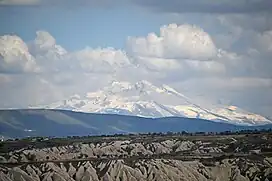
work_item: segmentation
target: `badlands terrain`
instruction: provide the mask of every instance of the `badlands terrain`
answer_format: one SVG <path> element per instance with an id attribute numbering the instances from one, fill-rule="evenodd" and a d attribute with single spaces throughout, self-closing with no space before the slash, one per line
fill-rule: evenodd
<path id="1" fill-rule="evenodd" d="M 213 133 L 205 133 L 191 134 L 184 132 L 175 134 L 170 132 L 166 134 L 159 133 L 130 135 L 96 136 L 57 138 L 46 138 L 42 137 L 34 138 L 27 138 L 20 140 L 8 140 L 1 143 L 0 152 L 0 180 L 3 181 L 110 181 L 171 181 L 228 181 L 268 181 L 272 179 L 272 136 L 271 131 L 241 131 L 233 133 L 227 132 L 215 134 Z"/>

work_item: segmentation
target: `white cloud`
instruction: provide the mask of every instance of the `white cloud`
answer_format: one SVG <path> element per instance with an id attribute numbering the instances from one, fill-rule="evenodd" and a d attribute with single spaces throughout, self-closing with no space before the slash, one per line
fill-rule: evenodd
<path id="1" fill-rule="evenodd" d="M 80 72 L 113 74 L 120 69 L 131 67 L 138 67 L 138 69 L 145 69 L 150 72 L 169 72 L 164 76 L 173 76 L 202 77 L 206 75 L 214 76 L 215 75 L 237 75 L 242 72 L 241 76 L 244 76 L 243 73 L 254 69 L 254 61 L 245 56 L 242 56 L 232 52 L 228 52 L 217 48 L 208 34 L 196 26 L 171 24 L 160 28 L 160 37 L 151 32 L 146 38 L 129 37 L 127 44 L 127 48 L 128 54 L 124 51 L 111 48 L 97 48 L 95 49 L 87 47 L 85 49 L 73 52 L 68 52 L 56 42 L 55 38 L 47 32 L 43 31 L 38 31 L 35 40 L 29 43 L 29 47 L 17 36 L 12 36 L 8 35 L 1 38 L 1 51 L 3 55 L 1 61 L 1 67 L 2 71 L 11 72 L 21 71 L 22 72 L 33 72 L 40 70 L 45 73 L 48 72 Z M 263 47 L 268 47 L 269 39 Z M 267 40 L 266 36 L 259 39 Z"/>
<path id="2" fill-rule="evenodd" d="M 33 41 L 28 43 L 29 50 L 31 54 L 35 57 L 36 61 L 41 67 L 43 72 L 49 72 L 47 71 L 56 72 L 67 70 L 67 71 L 71 69 L 72 64 L 66 61 L 65 58 L 68 54 L 68 53 L 62 46 L 58 45 L 54 37 L 49 33 L 45 31 L 37 31 L 36 33 L 36 37 Z"/>
<path id="3" fill-rule="evenodd" d="M 179 59 L 209 60 L 213 59 L 217 55 L 217 50 L 210 36 L 205 31 L 198 27 L 190 25 L 185 24 L 179 26 L 175 24 L 168 24 L 170 25 L 161 27 L 159 37 L 154 33 L 150 33 L 147 37 L 143 38 L 143 37 L 138 38 L 132 37 L 128 38 L 127 48 L 129 52 L 136 56 L 151 57 L 156 58 Z"/>
<path id="4" fill-rule="evenodd" d="M 48 104 L 58 100 L 63 99 L 75 93 L 85 93 L 89 91 L 96 90 L 104 85 L 108 82 L 118 69 L 122 70 L 122 75 L 118 74 L 119 77 L 130 73 L 129 70 L 135 70 L 135 66 L 130 63 L 129 59 L 124 51 L 111 48 L 100 48 L 94 49 L 87 47 L 85 49 L 73 52 L 68 52 L 56 42 L 55 38 L 46 31 L 38 31 L 35 40 L 31 42 L 27 45 L 21 38 L 15 35 L 6 35 L 1 37 L 0 42 L 0 51 L 1 55 L 0 62 L 0 80 L 1 94 L 0 99 L 2 100 L 1 107 L 10 107 L 14 106 L 19 107 L 30 105 L 44 104 Z"/>
<path id="5" fill-rule="evenodd" d="M 67 52 L 64 48 L 57 44 L 55 38 L 47 32 L 43 31 L 38 31 L 37 36 L 33 42 L 30 42 L 29 47 L 17 36 L 2 36 L 2 42 L 1 51 L 3 55 L 1 61 L 1 67 L 2 71 L 18 72 L 36 72 L 39 70 L 43 72 L 91 72 L 111 74 L 122 68 L 129 67 L 136 67 L 150 71 L 157 71 L 176 72 L 173 76 L 194 74 L 193 76 L 200 76 L 220 74 L 223 75 L 233 72 L 236 68 L 241 69 L 240 65 L 244 62 L 244 57 L 236 55 L 235 53 L 227 52 L 216 48 L 210 36 L 202 30 L 194 26 L 186 25 L 177 26 L 173 23 L 168 26 L 163 26 L 160 30 L 161 32 L 159 37 L 152 33 L 145 38 L 129 38 L 128 43 L 128 54 L 121 50 L 117 50 L 113 48 L 97 48 L 95 49 L 87 47 L 85 49 L 73 52 Z"/>
<path id="6" fill-rule="evenodd" d="M 125 51 L 112 48 L 93 48 L 87 47 L 81 50 L 70 52 L 58 44 L 55 38 L 47 32 L 43 31 L 38 31 L 35 39 L 27 45 L 22 39 L 14 35 L 6 35 L 1 37 L 0 46 L 0 68 L 1 72 L 0 81 L 1 94 L 0 98 L 2 102 L 1 106 L 9 107 L 15 105 L 20 102 L 22 106 L 38 104 L 47 104 L 57 100 L 62 99 L 76 93 L 81 94 L 100 88 L 113 79 L 139 80 L 146 79 L 151 81 L 177 85 L 182 91 L 184 87 L 191 92 L 197 90 L 203 93 L 211 95 L 212 93 L 217 100 L 219 97 L 217 93 L 236 91 L 242 92 L 248 89 L 271 89 L 271 79 L 267 77 L 258 77 L 260 72 L 268 72 L 266 67 L 256 66 L 261 61 L 251 57 L 246 54 L 242 55 L 238 53 L 222 50 L 215 46 L 210 35 L 200 28 L 186 24 L 178 26 L 174 24 L 161 27 L 159 36 L 152 32 L 145 37 L 130 37 L 127 42 L 127 52 Z M 255 37 L 254 42 L 260 42 L 252 45 L 251 54 L 262 56 L 261 49 L 269 50 L 269 42 L 270 33 L 265 33 Z M 27 73 L 18 75 L 14 74 L 4 74 L 7 73 Z M 26 74 L 30 72 L 35 74 Z"/>
<path id="7" fill-rule="evenodd" d="M 94 49 L 86 47 L 85 49 L 69 54 L 69 59 L 72 61 L 77 61 L 78 65 L 84 70 L 88 72 L 101 72 L 110 73 L 114 72 L 117 68 L 125 67 L 130 65 L 130 61 L 126 55 L 126 53 L 120 50 L 117 50 L 113 48 L 100 48 Z"/>
<path id="8" fill-rule="evenodd" d="M 186 24 L 182 25 L 170 24 L 170 25 L 160 27 L 160 35 L 158 36 L 153 33 L 148 34 L 147 37 L 129 37 L 127 43 L 127 50 L 134 60 L 135 63 L 154 71 L 163 71 L 170 72 L 171 76 L 200 76 L 222 74 L 226 74 L 226 65 L 231 57 L 228 52 L 218 49 L 214 44 L 210 35 L 200 28 L 195 26 Z"/>
<path id="9" fill-rule="evenodd" d="M 45 31 L 37 31 L 36 33 L 36 37 L 33 43 L 32 42 L 32 47 L 34 52 L 32 53 L 37 54 L 54 54 L 63 55 L 67 53 L 67 51 L 59 45 L 56 44 L 56 41 L 54 37 L 49 33 Z"/>
<path id="10" fill-rule="evenodd" d="M 87 47 L 85 49 L 73 52 L 67 52 L 64 48 L 57 44 L 55 38 L 47 32 L 43 31 L 38 31 L 35 40 L 31 42 L 27 45 L 21 38 L 15 35 L 5 35 L 0 37 L 0 71 L 3 72 L 15 73 L 30 72 L 44 72 L 42 73 L 51 72 L 83 72 L 112 73 L 116 71 L 116 69 L 129 66 L 133 66 L 130 61 L 125 52 L 121 50 L 117 50 L 113 48 L 99 48 L 95 49 Z"/>
<path id="11" fill-rule="evenodd" d="M 0 36 L 0 72 L 16 73 L 25 72 L 38 72 L 39 68 L 36 63 L 34 57 L 29 53 L 27 45 L 26 45 L 20 37 L 16 36 L 4 35 L 5 36 Z"/>
<path id="12" fill-rule="evenodd" d="M 55 72 L 72 71 L 76 72 L 78 71 L 83 72 L 112 73 L 116 69 L 130 65 L 130 61 L 125 52 L 121 50 L 117 50 L 113 48 L 98 48 L 94 49 L 87 46 L 85 49 L 73 52 L 67 52 L 62 46 L 58 45 L 54 37 L 47 32 L 43 31 L 38 31 L 36 37 L 34 41 L 29 44 L 31 54 L 36 58 L 37 63 L 42 67 L 44 72 L 52 71 Z"/>

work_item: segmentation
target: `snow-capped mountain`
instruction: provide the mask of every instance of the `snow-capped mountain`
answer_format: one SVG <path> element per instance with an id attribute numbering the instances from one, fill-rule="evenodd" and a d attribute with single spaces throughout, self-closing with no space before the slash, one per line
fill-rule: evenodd
<path id="1" fill-rule="evenodd" d="M 178 116 L 194 118 L 200 118 L 215 121 L 230 122 L 228 123 L 247 125 L 259 125 L 272 123 L 271 121 L 259 115 L 248 112 L 234 106 L 221 106 L 217 108 L 210 108 L 208 109 L 200 106 L 189 98 L 170 87 L 166 85 L 156 86 L 147 81 L 141 81 L 136 83 L 112 81 L 109 85 L 95 92 L 89 92 L 84 96 L 74 95 L 68 99 L 46 106 L 42 106 L 39 108 L 59 109 L 63 109 L 83 112 L 102 113 L 109 113 L 147 117 L 161 117 Z"/>

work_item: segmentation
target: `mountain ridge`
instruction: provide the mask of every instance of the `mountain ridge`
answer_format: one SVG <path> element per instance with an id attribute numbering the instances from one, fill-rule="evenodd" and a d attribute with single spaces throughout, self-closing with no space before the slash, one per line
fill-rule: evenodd
<path id="1" fill-rule="evenodd" d="M 124 115 L 132 115 L 144 117 L 152 117 L 156 118 L 161 117 L 170 117 L 175 116 L 195 118 L 200 118 L 218 122 L 218 121 L 241 125 L 260 125 L 272 123 L 272 121 L 264 117 L 241 109 L 233 105 L 227 106 L 221 106 L 218 108 L 207 108 L 199 105 L 194 101 L 188 97 L 167 85 L 163 84 L 159 87 L 145 80 L 134 83 L 123 81 L 115 81 L 109 82 L 108 86 L 93 92 L 89 92 L 83 97 L 76 94 L 67 99 L 47 105 L 34 107 L 30 107 L 33 108 L 60 109 L 77 111 L 81 112 L 98 113 L 112 113 Z"/>
<path id="2" fill-rule="evenodd" d="M 272 124 L 260 126 L 241 126 L 220 122 L 215 122 L 203 119 L 179 117 L 153 118 L 147 118 L 141 117 L 110 114 L 90 113 L 86 113 L 63 110 L 37 109 L 16 109 L 12 110 L 0 110 L 0 136 L 4 136 L 6 138 L 17 138 L 32 136 L 54 136 L 58 137 L 95 135 L 112 134 L 118 134 L 159 132 L 179 132 L 183 131 L 190 132 L 213 132 L 234 131 L 243 130 L 266 129 L 272 128 Z"/>

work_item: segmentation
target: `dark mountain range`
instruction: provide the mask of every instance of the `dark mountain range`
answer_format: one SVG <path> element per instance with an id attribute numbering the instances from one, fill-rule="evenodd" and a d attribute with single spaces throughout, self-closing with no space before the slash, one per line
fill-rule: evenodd
<path id="1" fill-rule="evenodd" d="M 30 109 L 26 110 L 0 110 L 0 135 L 6 138 L 18 138 L 30 136 L 55 136 L 59 137 L 77 135 L 77 136 L 124 133 L 135 133 L 158 132 L 168 132 L 166 131 L 179 132 L 183 131 L 192 132 L 211 132 L 234 131 L 246 129 L 259 129 L 272 128 L 272 125 L 254 126 L 241 126 L 225 123 L 193 118 L 172 117 L 162 118 L 146 118 L 130 116 L 107 114 L 99 114 L 75 112 L 71 111 L 38 109 Z"/>

